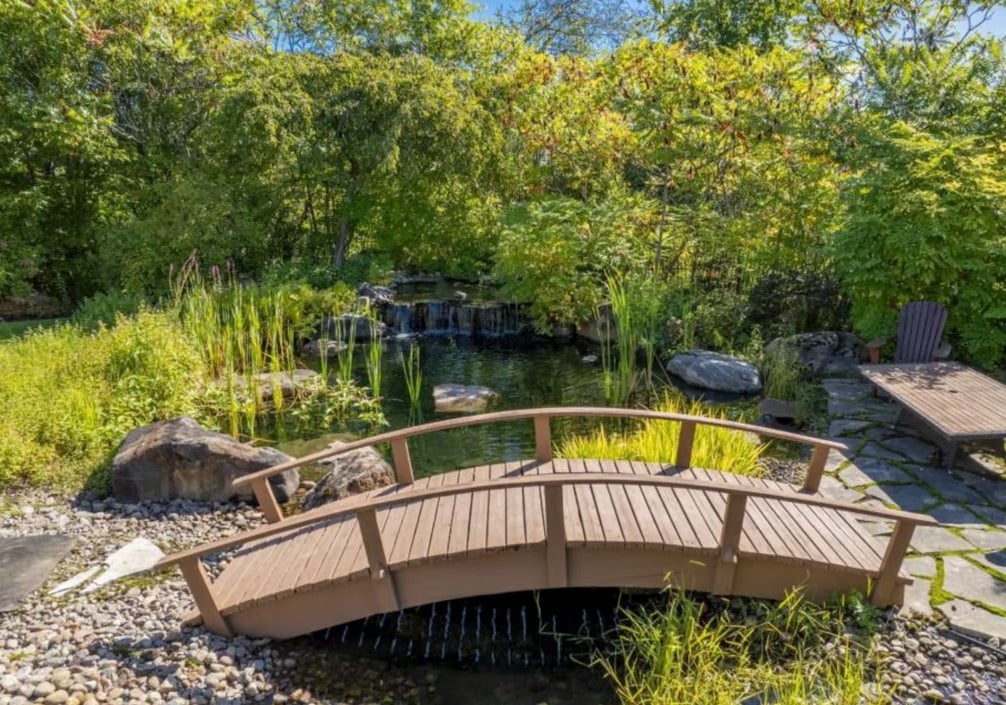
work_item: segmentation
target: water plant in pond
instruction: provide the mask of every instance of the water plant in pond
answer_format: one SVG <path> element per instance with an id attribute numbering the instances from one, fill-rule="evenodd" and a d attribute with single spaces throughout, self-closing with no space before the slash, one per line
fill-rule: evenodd
<path id="1" fill-rule="evenodd" d="M 422 374 L 420 356 L 420 348 L 414 344 L 409 346 L 408 358 L 400 352 L 400 361 L 410 406 L 410 422 L 421 420 L 421 400 Z"/>
<path id="2" fill-rule="evenodd" d="M 610 431 L 603 426 L 588 435 L 568 437 L 560 442 L 558 452 L 562 457 L 573 458 L 618 459 L 674 463 L 677 453 L 680 423 L 672 421 L 646 420 L 638 427 L 625 431 Z M 700 424 L 696 428 L 693 444 L 691 464 L 695 467 L 709 468 L 751 476 L 760 476 L 765 472 L 758 462 L 766 447 L 751 434 L 724 428 Z M 668 393 L 663 396 L 654 408 L 661 412 L 720 418 L 726 418 L 725 413 L 716 411 L 698 401 L 687 401 L 679 394 Z"/>
<path id="3" fill-rule="evenodd" d="M 892 696 L 877 687 L 880 665 L 870 651 L 870 635 L 857 635 L 850 629 L 849 614 L 842 602 L 822 607 L 806 601 L 794 592 L 778 603 L 735 599 L 718 607 L 679 590 L 670 590 L 662 607 L 627 611 L 617 637 L 617 648 L 614 655 L 596 661 L 613 684 L 622 705 L 734 705 L 738 703 L 766 703 L 844 705 L 885 705 L 892 702 Z"/>
<path id="4" fill-rule="evenodd" d="M 382 381 L 382 371 L 383 341 L 378 337 L 374 336 L 370 339 L 367 351 L 366 369 L 369 386 L 373 397 L 378 399 L 381 397 Z"/>

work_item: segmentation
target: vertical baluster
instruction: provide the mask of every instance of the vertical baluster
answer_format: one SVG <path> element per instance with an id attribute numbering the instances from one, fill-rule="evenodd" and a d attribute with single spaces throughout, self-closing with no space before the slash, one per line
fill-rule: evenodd
<path id="1" fill-rule="evenodd" d="M 550 417 L 546 414 L 543 414 L 534 416 L 534 424 L 536 456 L 537 461 L 542 463 L 551 461 L 553 459 L 551 438 Z"/>
<path id="2" fill-rule="evenodd" d="M 675 465 L 677 469 L 686 469 L 690 467 L 696 425 L 694 421 L 682 421 L 679 435 L 676 461 Z"/>
<path id="3" fill-rule="evenodd" d="M 565 587 L 568 583 L 566 544 L 566 534 L 564 521 L 563 490 L 563 484 L 549 484 L 544 487 L 545 501 L 546 555 L 547 574 L 549 587 Z"/>
<path id="4" fill-rule="evenodd" d="M 178 565 L 187 583 L 207 629 L 222 636 L 232 636 L 232 632 L 225 619 L 221 614 L 212 593 L 206 573 L 198 556 L 179 561 Z"/>
<path id="5" fill-rule="evenodd" d="M 885 607 L 893 601 L 898 574 L 912 537 L 915 527 L 914 523 L 901 519 L 897 523 L 884 555 L 880 569 L 878 579 L 872 590 L 871 601 L 876 606 Z"/>
<path id="6" fill-rule="evenodd" d="M 400 437 L 391 441 L 393 459 L 396 481 L 397 483 L 406 485 L 414 483 L 414 475 L 408 443 L 408 438 L 404 437 Z"/>
<path id="7" fill-rule="evenodd" d="M 825 465 L 830 449 L 828 446 L 817 444 L 814 448 L 810 462 L 807 471 L 804 484 L 802 490 L 808 493 L 816 493 L 819 489 Z"/>
<path id="8" fill-rule="evenodd" d="M 252 488 L 260 508 L 268 522 L 275 523 L 282 520 L 283 515 L 270 484 L 268 477 L 260 477 L 252 481 Z"/>
<path id="9" fill-rule="evenodd" d="M 719 545 L 719 555 L 716 565 L 713 588 L 714 594 L 727 595 L 732 594 L 734 576 L 737 563 L 737 556 L 746 508 L 747 495 L 731 493 L 728 497 L 725 515 Z"/>

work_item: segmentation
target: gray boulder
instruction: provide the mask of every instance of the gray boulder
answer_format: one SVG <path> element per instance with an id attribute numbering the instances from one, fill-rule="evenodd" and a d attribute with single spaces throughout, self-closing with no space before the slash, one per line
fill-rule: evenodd
<path id="1" fill-rule="evenodd" d="M 393 484 L 394 480 L 394 472 L 392 468 L 373 447 L 364 447 L 320 461 L 319 465 L 329 470 L 305 497 L 302 503 L 303 509 L 310 509 L 351 496 Z M 336 440 L 328 447 L 337 448 L 346 444 Z"/>
<path id="2" fill-rule="evenodd" d="M 435 407 L 435 411 L 445 413 L 469 413 L 485 411 L 493 400 L 498 399 L 498 394 L 493 390 L 487 387 L 474 385 L 464 385 L 452 383 L 447 383 L 434 386 L 433 392 Z"/>
<path id="3" fill-rule="evenodd" d="M 250 486 L 232 487 L 232 481 L 237 478 L 291 460 L 290 456 L 270 447 L 255 447 L 241 443 L 227 435 L 205 429 L 190 417 L 180 417 L 137 428 L 130 432 L 117 451 L 111 469 L 113 494 L 118 501 L 129 503 L 167 500 L 180 498 L 203 501 L 226 501 L 232 499 L 252 499 L 254 494 Z M 280 503 L 287 501 L 299 485 L 299 473 L 294 469 L 269 478 L 275 494 Z"/>
<path id="4" fill-rule="evenodd" d="M 386 327 L 384 323 L 359 314 L 344 314 L 339 316 L 329 317 L 324 318 L 319 327 L 319 336 L 338 341 L 348 341 L 353 334 L 357 342 L 364 342 L 384 337 Z"/>
<path id="5" fill-rule="evenodd" d="M 372 285 L 366 282 L 362 282 L 357 289 L 357 296 L 379 305 L 384 305 L 392 303 L 396 292 L 390 287 L 376 285 Z"/>
<path id="6" fill-rule="evenodd" d="M 728 355 L 701 349 L 693 349 L 673 357 L 667 365 L 667 371 L 679 377 L 691 386 L 714 391 L 742 394 L 753 394 L 761 391 L 762 386 L 758 370 L 752 363 Z"/>
<path id="7" fill-rule="evenodd" d="M 301 353 L 307 356 L 319 358 L 322 357 L 333 358 L 343 351 L 349 346 L 345 343 L 334 340 L 320 339 L 315 339 L 309 341 L 301 347 Z"/>
<path id="8" fill-rule="evenodd" d="M 324 383 L 319 373 L 308 369 L 296 369 L 291 372 L 286 371 L 262 373 L 252 376 L 251 380 L 258 388 L 259 398 L 266 403 L 271 403 L 277 391 L 281 393 L 284 400 L 293 400 L 307 396 L 320 390 Z"/>
<path id="9" fill-rule="evenodd" d="M 862 341 L 852 333 L 845 332 L 824 331 L 798 334 L 774 339 L 766 347 L 764 352 L 766 359 L 781 358 L 788 360 L 794 360 L 803 368 L 815 375 L 824 376 L 855 371 L 864 350 Z"/>

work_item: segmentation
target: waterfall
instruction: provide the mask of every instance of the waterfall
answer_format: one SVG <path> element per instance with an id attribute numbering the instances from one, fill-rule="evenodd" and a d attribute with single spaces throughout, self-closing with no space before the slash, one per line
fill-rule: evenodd
<path id="1" fill-rule="evenodd" d="M 406 303 L 398 302 L 387 304 L 382 318 L 393 335 L 420 333 L 451 335 L 478 338 L 503 338 L 528 333 L 531 329 L 526 305 L 510 302 L 491 302 L 469 303 L 462 301 L 440 300 L 431 300 Z"/>

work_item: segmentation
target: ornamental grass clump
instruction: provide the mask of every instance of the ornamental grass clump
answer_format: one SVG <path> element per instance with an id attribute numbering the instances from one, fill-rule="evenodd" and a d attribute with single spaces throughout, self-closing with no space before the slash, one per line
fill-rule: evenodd
<path id="1" fill-rule="evenodd" d="M 892 702 L 892 694 L 878 687 L 880 664 L 871 649 L 872 636 L 853 626 L 845 600 L 826 606 L 811 604 L 794 592 L 778 603 L 737 599 L 717 605 L 671 589 L 663 606 L 627 611 L 617 634 L 614 655 L 599 657 L 596 663 L 611 681 L 621 705 L 726 705 L 766 703 L 793 705 L 886 705 Z"/>
<path id="2" fill-rule="evenodd" d="M 561 457 L 630 460 L 673 463 L 676 459 L 680 424 L 674 421 L 647 420 L 627 431 L 610 431 L 602 427 L 588 435 L 568 438 L 561 442 L 558 451 Z M 718 470 L 751 476 L 761 476 L 764 472 L 758 462 L 766 447 L 751 434 L 724 428 L 700 424 L 696 428 L 692 452 L 692 466 Z M 714 412 L 697 401 L 687 402 L 679 395 L 667 394 L 654 408 L 661 412 L 723 418 L 725 414 Z"/>

